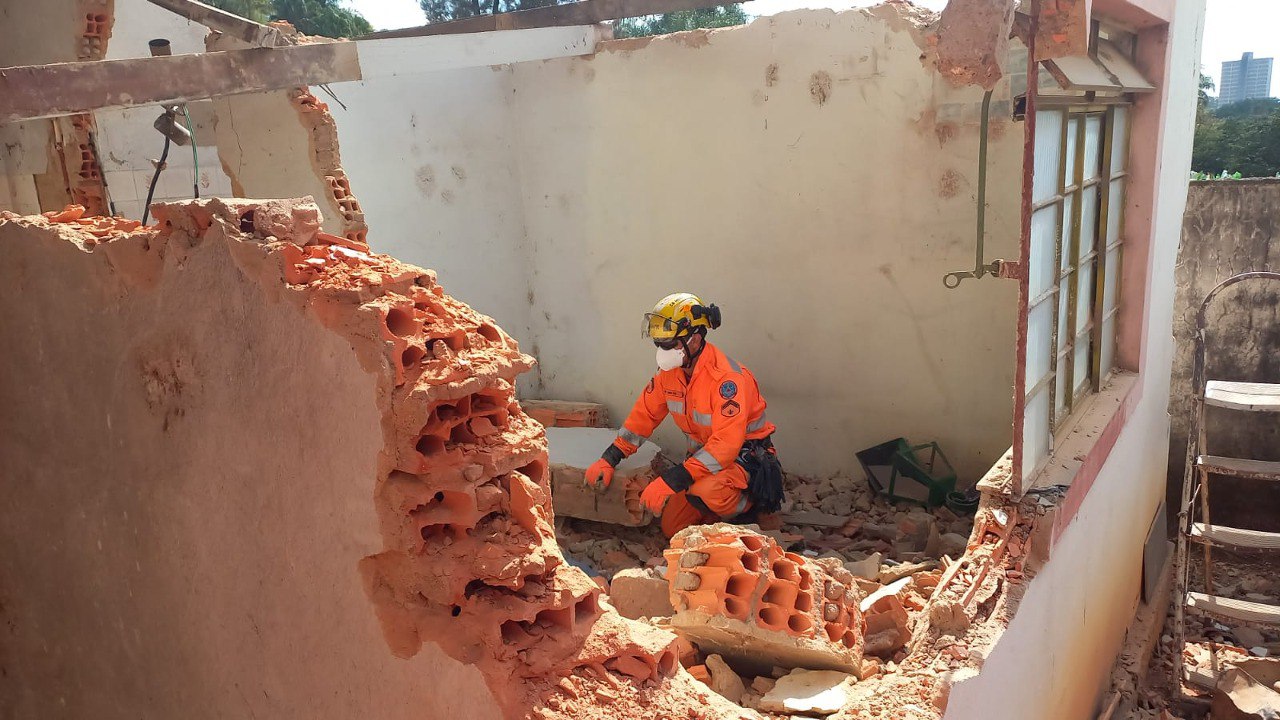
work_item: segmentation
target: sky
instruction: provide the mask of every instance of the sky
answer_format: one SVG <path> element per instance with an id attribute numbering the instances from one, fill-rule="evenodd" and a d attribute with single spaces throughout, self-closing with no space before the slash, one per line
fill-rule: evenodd
<path id="1" fill-rule="evenodd" d="M 1280 58 L 1280 0 L 1207 0 L 1207 6 L 1202 57 L 1203 71 L 1219 82 L 1222 61 L 1239 59 L 1242 52 L 1252 51 L 1256 57 Z M 417 0 L 347 0 L 348 4 L 359 11 L 379 30 L 420 25 L 425 21 Z M 788 10 L 804 8 L 824 8 L 843 9 L 871 4 L 865 0 L 751 0 L 743 8 L 752 15 L 769 15 Z M 1273 73 L 1271 95 L 1280 97 L 1280 67 L 1276 67 Z M 945 6 L 946 0 L 916 0 L 916 4 L 937 10 Z"/>

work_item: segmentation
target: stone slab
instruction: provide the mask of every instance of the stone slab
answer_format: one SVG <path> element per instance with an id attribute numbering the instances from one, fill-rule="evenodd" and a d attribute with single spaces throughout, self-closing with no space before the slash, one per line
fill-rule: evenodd
<path id="1" fill-rule="evenodd" d="M 616 431 L 608 428 L 563 428 L 551 427 L 546 430 L 548 440 L 554 511 L 559 515 L 629 526 L 649 525 L 653 517 L 641 506 L 639 496 L 645 486 L 658 475 L 653 466 L 659 452 L 656 445 L 647 443 L 617 466 L 612 484 L 606 490 L 595 490 L 584 482 L 585 470 L 598 459 L 616 436 Z"/>

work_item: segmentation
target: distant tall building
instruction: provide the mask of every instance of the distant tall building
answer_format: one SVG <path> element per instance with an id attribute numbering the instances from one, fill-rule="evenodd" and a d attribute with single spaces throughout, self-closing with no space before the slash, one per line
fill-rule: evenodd
<path id="1" fill-rule="evenodd" d="M 1221 80 L 1217 104 L 1221 106 L 1252 98 L 1269 98 L 1273 58 L 1254 58 L 1252 52 L 1245 52 L 1239 61 L 1227 61 L 1222 63 Z"/>

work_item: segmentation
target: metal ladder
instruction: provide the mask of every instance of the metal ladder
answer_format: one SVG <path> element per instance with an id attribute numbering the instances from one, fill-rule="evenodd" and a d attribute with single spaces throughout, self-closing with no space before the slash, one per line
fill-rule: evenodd
<path id="1" fill-rule="evenodd" d="M 1260 481 L 1280 481 L 1280 462 L 1224 457 L 1208 454 L 1205 408 L 1211 406 L 1244 412 L 1280 413 L 1280 384 L 1220 381 L 1206 379 L 1206 349 L 1207 311 L 1214 298 L 1223 290 L 1238 283 L 1251 280 L 1280 281 L 1280 272 L 1246 272 L 1229 278 L 1217 285 L 1203 300 L 1196 316 L 1192 408 L 1187 447 L 1187 456 L 1178 515 L 1179 534 L 1176 559 L 1177 599 L 1175 603 L 1174 654 L 1174 692 L 1179 693 L 1184 679 L 1203 685 L 1217 678 L 1194 677 L 1184 672 L 1182 655 L 1186 640 L 1185 613 L 1189 611 L 1246 624 L 1280 626 L 1280 606 L 1270 605 L 1214 595 L 1211 550 L 1215 546 L 1244 550 L 1280 550 L 1280 534 L 1211 524 L 1209 498 L 1209 477 L 1214 474 Z M 1189 590 L 1190 543 L 1201 544 L 1203 551 L 1205 593 Z M 1211 661 L 1217 673 L 1217 658 L 1214 650 Z"/>

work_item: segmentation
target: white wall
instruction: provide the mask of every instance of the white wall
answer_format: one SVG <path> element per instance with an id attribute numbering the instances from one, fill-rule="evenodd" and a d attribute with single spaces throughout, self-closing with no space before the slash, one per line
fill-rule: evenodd
<path id="1" fill-rule="evenodd" d="M 958 685 L 952 692 L 946 720 L 1084 719 L 1094 717 L 1095 705 L 1138 599 L 1143 545 L 1150 521 L 1164 493 L 1167 457 L 1169 381 L 1173 350 L 1171 330 L 1174 295 L 1174 268 L 1187 191 L 1197 87 L 1204 0 L 1178 1 L 1170 31 L 1172 44 L 1163 127 L 1162 168 L 1157 187 L 1158 201 L 1152 223 L 1153 245 L 1147 294 L 1147 336 L 1140 377 L 1144 393 L 1070 526 L 1060 536 L 1044 569 L 1034 578 L 1013 619 L 976 678 Z"/>
<path id="2" fill-rule="evenodd" d="M 104 176 L 116 214 L 140 220 L 154 170 L 151 160 L 160 156 L 164 137 L 151 126 L 161 111 L 160 106 L 146 106 L 123 110 L 95 112 L 98 130 L 97 141 Z M 199 183 L 200 196 L 233 196 L 230 180 L 223 171 L 218 155 L 213 125 L 212 102 L 202 101 L 189 104 L 196 137 L 196 157 L 194 163 L 191 146 L 172 145 L 163 171 L 157 182 L 152 202 L 192 198 L 194 181 Z M 107 60 L 150 56 L 148 41 L 154 38 L 168 38 L 174 55 L 203 52 L 207 28 L 144 0 L 116 0 L 113 34 L 107 48 Z M 197 162 L 200 168 L 198 178 L 192 171 Z"/>
<path id="3" fill-rule="evenodd" d="M 515 66 L 516 127 L 528 241 L 533 246 L 533 349 L 541 361 L 538 392 L 541 396 L 605 402 L 620 420 L 653 370 L 653 346 L 639 337 L 641 314 L 666 293 L 688 289 L 722 306 L 726 324 L 712 338 L 758 375 L 785 463 L 791 470 L 822 475 L 854 472 L 854 451 L 897 436 L 939 441 L 966 478 L 977 479 L 1008 446 L 1016 284 L 992 279 L 966 282 L 958 291 L 942 287 L 944 272 L 972 268 L 980 91 L 954 91 L 920 61 L 921 49 L 893 10 L 880 8 L 889 21 L 866 11 L 798 11 L 760 19 L 746 27 L 618 43 L 593 56 Z M 988 195 L 988 257 L 1014 257 L 1016 252 L 1022 127 L 1007 120 L 1008 89 L 1001 87 L 993 122 Z"/>
<path id="4" fill-rule="evenodd" d="M 490 315 L 530 353 L 530 279 L 533 258 L 526 243 L 521 188 L 516 170 L 513 125 L 517 121 L 510 112 L 511 69 L 483 67 L 428 73 L 398 80 L 344 83 L 334 87 L 347 110 L 329 101 L 338 128 L 343 164 L 367 217 L 370 245 L 400 259 L 437 270 L 448 292 Z"/>

